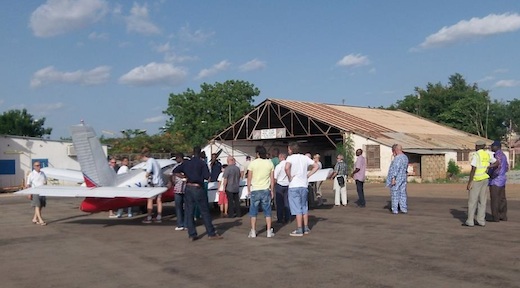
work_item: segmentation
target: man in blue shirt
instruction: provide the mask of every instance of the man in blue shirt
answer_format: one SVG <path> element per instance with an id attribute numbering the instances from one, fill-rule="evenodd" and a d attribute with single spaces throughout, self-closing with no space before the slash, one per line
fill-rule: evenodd
<path id="1" fill-rule="evenodd" d="M 386 181 L 386 186 L 390 188 L 391 200 L 391 212 L 394 214 L 398 214 L 398 207 L 402 213 L 406 214 L 408 213 L 407 198 L 407 179 L 408 157 L 404 154 L 402 150 L 402 146 L 398 144 L 394 144 L 392 147 L 392 151 L 394 158 L 391 163 Z"/>
<path id="2" fill-rule="evenodd" d="M 210 175 L 207 164 L 199 157 L 201 151 L 200 147 L 195 147 L 193 150 L 193 156 L 191 160 L 185 161 L 174 169 L 172 173 L 183 173 L 186 178 L 185 196 L 186 214 L 187 216 L 186 223 L 190 240 L 194 241 L 198 239 L 196 228 L 194 222 L 194 213 L 195 205 L 197 204 L 200 210 L 205 227 L 208 235 L 208 239 L 213 240 L 223 239 L 223 237 L 216 233 L 214 226 L 213 226 L 208 204 L 208 198 L 207 194 L 204 190 L 204 180 L 209 179 Z"/>

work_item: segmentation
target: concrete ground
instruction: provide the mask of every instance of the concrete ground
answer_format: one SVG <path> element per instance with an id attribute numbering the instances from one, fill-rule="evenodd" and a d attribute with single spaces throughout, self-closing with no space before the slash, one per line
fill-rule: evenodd
<path id="1" fill-rule="evenodd" d="M 166 207 L 167 218 L 160 224 L 141 224 L 142 215 L 129 219 L 108 219 L 106 213 L 89 215 L 78 210 L 80 199 L 49 199 L 43 214 L 49 225 L 44 227 L 31 223 L 32 211 L 27 198 L 8 195 L 0 195 L 0 258 L 2 262 L 0 273 L 0 287 L 215 287 L 505 287 L 520 287 L 520 185 L 507 186 L 509 214 L 509 222 L 487 223 L 486 227 L 462 228 L 467 206 L 465 184 L 409 184 L 409 215 L 392 215 L 384 207 L 389 199 L 387 189 L 381 184 L 368 184 L 366 188 L 367 207 L 363 209 L 350 206 L 334 208 L 330 183 L 325 183 L 324 193 L 327 204 L 310 212 L 312 234 L 298 238 L 288 236 L 296 224 L 275 227 L 276 237 L 266 239 L 261 217 L 258 238 L 248 239 L 249 219 L 247 215 L 237 219 L 215 218 L 214 223 L 225 239 L 214 241 L 203 238 L 195 242 L 188 242 L 186 231 L 174 231 L 173 208 L 171 202 Z M 348 184 L 350 202 L 357 199 L 353 185 Z M 198 231 L 202 236 L 206 232 L 199 222 Z"/>

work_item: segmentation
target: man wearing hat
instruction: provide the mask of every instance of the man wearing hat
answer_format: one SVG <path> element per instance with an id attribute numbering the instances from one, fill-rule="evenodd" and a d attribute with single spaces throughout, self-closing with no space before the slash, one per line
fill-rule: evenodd
<path id="1" fill-rule="evenodd" d="M 471 159 L 471 170 L 467 186 L 467 190 L 469 191 L 468 206 L 468 214 L 466 222 L 462 224 L 462 226 L 473 227 L 475 223 L 474 222 L 475 213 L 477 210 L 477 216 L 476 220 L 479 226 L 485 226 L 486 201 L 487 201 L 486 189 L 488 185 L 489 176 L 487 173 L 487 169 L 490 165 L 490 163 L 495 163 L 496 159 L 485 150 L 486 143 L 482 140 L 478 140 L 475 144 L 475 150 L 476 150 Z"/>
<path id="2" fill-rule="evenodd" d="M 489 169 L 488 174 L 490 175 L 490 179 L 489 183 L 490 189 L 491 211 L 493 218 L 493 222 L 507 221 L 507 201 L 505 191 L 506 179 L 506 174 L 509 168 L 507 158 L 501 149 L 501 142 L 497 140 L 491 144 L 491 149 L 494 153 L 494 158 L 498 161 Z"/>

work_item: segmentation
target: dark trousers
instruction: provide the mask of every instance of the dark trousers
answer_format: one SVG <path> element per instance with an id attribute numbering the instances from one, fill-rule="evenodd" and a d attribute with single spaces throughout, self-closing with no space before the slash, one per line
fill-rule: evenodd
<path id="1" fill-rule="evenodd" d="M 275 188 L 276 194 L 275 199 L 277 215 L 277 222 L 280 223 L 288 223 L 291 219 L 291 214 L 288 199 L 288 186 L 284 186 L 277 184 L 276 184 Z"/>
<path id="2" fill-rule="evenodd" d="M 507 201 L 505 191 L 505 186 L 503 187 L 492 185 L 490 188 L 490 199 L 491 213 L 493 217 L 494 221 L 498 221 L 503 220 L 507 221 Z"/>
<path id="3" fill-rule="evenodd" d="M 208 202 L 208 198 L 207 194 L 202 187 L 190 186 L 186 186 L 185 190 L 186 222 L 188 230 L 189 237 L 196 237 L 197 233 L 194 221 L 194 212 L 196 204 L 200 210 L 202 217 L 208 236 L 213 236 L 216 234 L 215 229 L 212 223 L 212 219 L 210 214 Z"/>
<path id="4" fill-rule="evenodd" d="M 358 197 L 358 199 L 357 204 L 360 206 L 365 206 L 366 204 L 364 194 L 364 182 L 357 180 L 355 180 Z"/>
<path id="5" fill-rule="evenodd" d="M 235 192 L 230 192 L 226 190 L 226 195 L 228 199 L 228 210 L 229 208 L 228 214 L 232 217 L 241 217 L 241 213 L 239 192 L 233 193 Z"/>
<path id="6" fill-rule="evenodd" d="M 177 227 L 186 227 L 186 219 L 184 203 L 185 201 L 185 194 L 181 193 L 175 193 L 174 196 L 175 205 L 176 211 L 177 223 Z"/>

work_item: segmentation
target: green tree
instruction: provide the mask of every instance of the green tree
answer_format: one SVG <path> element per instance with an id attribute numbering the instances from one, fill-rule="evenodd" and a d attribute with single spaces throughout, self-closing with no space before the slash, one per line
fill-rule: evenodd
<path id="1" fill-rule="evenodd" d="M 506 132 L 505 126 L 501 124 L 505 119 L 506 115 L 506 107 L 504 103 L 498 101 L 490 102 L 489 91 L 479 89 L 477 84 L 469 85 L 461 74 L 457 73 L 449 77 L 449 83 L 445 86 L 440 83 L 433 84 L 428 82 L 425 89 L 415 88 L 416 94 L 408 95 L 389 107 L 389 109 L 400 109 L 446 125 L 454 128 L 484 137 L 493 138 L 502 138 Z"/>
<path id="2" fill-rule="evenodd" d="M 52 128 L 44 128 L 45 118 L 35 119 L 34 120 L 33 115 L 29 114 L 26 109 L 20 110 L 16 109 L 7 111 L 0 115 L 0 134 L 15 135 L 19 136 L 40 137 L 44 135 L 50 135 L 52 131 Z"/>
<path id="3" fill-rule="evenodd" d="M 191 89 L 179 94 L 170 94 L 168 104 L 168 108 L 163 112 L 171 117 L 166 124 L 166 131 L 183 136 L 190 145 L 203 145 L 214 135 L 228 126 L 232 122 L 236 121 L 246 113 L 253 109 L 253 105 L 254 97 L 260 95 L 260 90 L 253 85 L 245 81 L 229 80 L 223 83 L 216 83 L 212 85 L 205 83 L 201 84 L 201 91 L 198 93 Z"/>
<path id="4" fill-rule="evenodd" d="M 505 126 L 512 129 L 514 131 L 515 131 L 519 132 L 520 124 L 520 100 L 515 98 L 514 100 L 510 101 L 508 101 L 508 104 L 506 109 Z"/>
<path id="5" fill-rule="evenodd" d="M 125 137 L 119 138 L 100 138 L 101 142 L 111 146 L 110 153 L 111 155 L 124 154 L 136 154 L 141 153 L 142 149 L 146 147 L 153 153 L 170 153 L 181 152 L 185 153 L 190 152 L 190 147 L 186 141 L 178 134 L 165 133 L 152 135 L 151 136 L 138 130 L 126 130 Z M 140 132 L 136 134 L 129 133 L 137 131 Z"/>
<path id="6" fill-rule="evenodd" d="M 341 154 L 344 158 L 344 162 L 346 163 L 347 167 L 347 172 L 350 173 L 354 170 L 354 159 L 355 155 L 354 146 L 354 142 L 351 136 L 352 135 L 350 135 L 345 138 L 345 142 L 343 144 L 341 143 L 337 143 L 336 146 L 336 150 L 337 154 Z"/>

